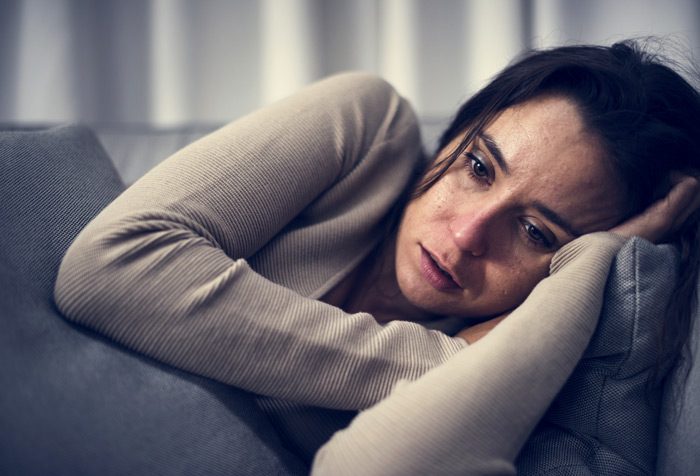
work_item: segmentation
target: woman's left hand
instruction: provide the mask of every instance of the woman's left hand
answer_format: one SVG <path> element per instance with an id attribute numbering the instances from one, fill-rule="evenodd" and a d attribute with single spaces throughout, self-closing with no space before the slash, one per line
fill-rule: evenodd
<path id="1" fill-rule="evenodd" d="M 684 175 L 672 176 L 672 187 L 666 196 L 654 203 L 641 213 L 614 227 L 609 231 L 625 237 L 639 236 L 657 244 L 679 229 L 692 213 L 700 208 L 700 181 L 696 177 Z"/>

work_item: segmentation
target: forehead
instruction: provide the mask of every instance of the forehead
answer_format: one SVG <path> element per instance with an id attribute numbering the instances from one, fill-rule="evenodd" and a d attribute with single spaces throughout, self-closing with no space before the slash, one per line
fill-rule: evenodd
<path id="1" fill-rule="evenodd" d="M 606 228 L 619 220 L 623 207 L 623 197 L 617 177 L 598 138 L 587 130 L 576 105 L 564 97 L 555 96 L 535 99 L 504 110 L 484 131 L 498 145 L 508 166 L 510 175 L 502 178 L 525 201 L 538 201 L 566 216 L 579 230 L 588 231 Z"/>
<path id="2" fill-rule="evenodd" d="M 596 137 L 587 131 L 577 107 L 573 102 L 563 97 L 555 96 L 537 98 L 509 108 L 500 113 L 486 129 L 487 133 L 498 140 L 499 145 L 507 156 L 516 157 L 520 160 L 526 159 L 535 154 L 558 155 L 564 160 L 574 153 L 579 155 L 583 154 L 586 161 L 603 166 L 603 151 Z"/>

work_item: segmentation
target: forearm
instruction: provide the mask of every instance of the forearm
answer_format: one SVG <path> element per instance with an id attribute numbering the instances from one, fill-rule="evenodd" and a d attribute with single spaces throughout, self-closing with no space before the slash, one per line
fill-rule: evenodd
<path id="1" fill-rule="evenodd" d="M 261 394 L 334 408 L 362 409 L 385 397 L 396 379 L 413 379 L 458 351 L 464 343 L 406 322 L 380 327 L 369 314 L 346 315 L 340 309 L 306 298 L 362 251 L 357 244 L 371 245 L 381 230 L 382 220 L 407 185 L 415 162 L 421 158 L 420 139 L 413 111 L 385 82 L 356 75 L 327 80 L 281 103 L 229 125 L 171 157 L 131 187 L 81 233 L 63 261 L 55 290 L 57 305 L 69 319 L 94 329 L 134 350 L 171 365 Z M 320 263 L 308 267 L 309 255 Z M 268 267 L 264 277 L 257 269 Z"/>
<path id="2" fill-rule="evenodd" d="M 572 244 L 559 255 L 553 264 L 554 273 L 539 284 L 525 302 L 481 340 L 461 351 L 444 364 L 415 381 L 401 385 L 384 401 L 359 415 L 347 429 L 337 433 L 319 452 L 314 463 L 314 474 L 515 474 L 513 462 L 522 445 L 579 360 L 596 326 L 609 265 L 622 242 L 619 238 L 607 234 L 587 237 Z"/>
<path id="3" fill-rule="evenodd" d="M 149 233 L 149 244 L 138 238 L 121 241 L 115 237 L 105 256 L 71 260 L 70 276 L 62 279 L 59 306 L 75 321 L 87 325 L 130 348 L 174 366 L 261 394 L 330 408 L 361 409 L 371 405 L 387 395 L 393 381 L 402 378 L 413 378 L 447 359 L 463 345 L 457 340 L 415 324 L 403 322 L 382 327 L 368 314 L 349 315 L 337 308 L 312 299 L 305 298 L 286 288 L 272 283 L 250 269 L 245 260 L 232 260 L 200 238 L 185 239 L 178 233 L 168 231 L 156 236 Z M 196 249 L 196 261 L 183 259 L 183 248 Z M 140 219 L 135 225 L 142 229 L 149 223 Z M 120 226 L 122 234 L 129 227 Z M 418 353 L 426 358 L 416 359 Z"/>

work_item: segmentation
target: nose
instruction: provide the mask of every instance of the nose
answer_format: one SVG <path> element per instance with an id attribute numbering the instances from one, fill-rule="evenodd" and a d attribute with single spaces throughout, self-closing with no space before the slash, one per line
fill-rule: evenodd
<path id="1" fill-rule="evenodd" d="M 454 216 L 449 225 L 449 228 L 455 245 L 461 250 L 474 256 L 482 256 L 487 252 L 490 234 L 494 224 L 495 216 L 494 210 L 482 209 L 477 210 L 471 210 L 462 212 Z"/>

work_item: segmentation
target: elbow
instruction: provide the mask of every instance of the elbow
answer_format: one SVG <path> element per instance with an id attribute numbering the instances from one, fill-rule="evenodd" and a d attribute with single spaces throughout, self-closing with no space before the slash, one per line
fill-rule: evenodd
<path id="1" fill-rule="evenodd" d="M 58 309 L 67 320 L 80 324 L 90 325 L 87 316 L 100 316 L 99 312 L 94 312 L 95 304 L 106 301 L 104 297 L 105 289 L 99 278 L 101 273 L 99 260 L 94 259 L 96 252 L 90 241 L 79 236 L 65 254 L 59 267 L 54 286 L 53 298 Z"/>
<path id="2" fill-rule="evenodd" d="M 332 446 L 327 443 L 315 454 L 310 473 L 311 476 L 338 476 L 358 474 L 356 465 L 350 464 L 342 464 Z M 371 471 L 366 464 L 362 469 L 362 474 L 369 476 L 376 473 Z"/>
<path id="3" fill-rule="evenodd" d="M 68 320 L 85 326 L 119 341 L 131 341 L 138 338 L 139 333 L 147 333 L 164 320 L 175 320 L 189 316 L 193 307 L 202 306 L 216 297 L 218 291 L 232 280 L 231 261 L 209 236 L 194 232 L 192 227 L 163 218 L 132 217 L 114 221 L 105 224 L 93 222 L 78 237 L 68 250 L 59 268 L 54 289 L 54 300 L 58 309 Z"/>
<path id="4" fill-rule="evenodd" d="M 137 249 L 143 248 L 142 239 L 133 233 L 122 233 L 118 224 L 105 224 L 98 222 L 92 222 L 78 235 L 65 254 L 59 267 L 54 286 L 54 301 L 58 309 L 67 320 L 105 333 L 107 327 L 119 325 L 118 314 L 130 301 L 129 296 L 143 284 L 133 269 L 139 262 Z"/>

